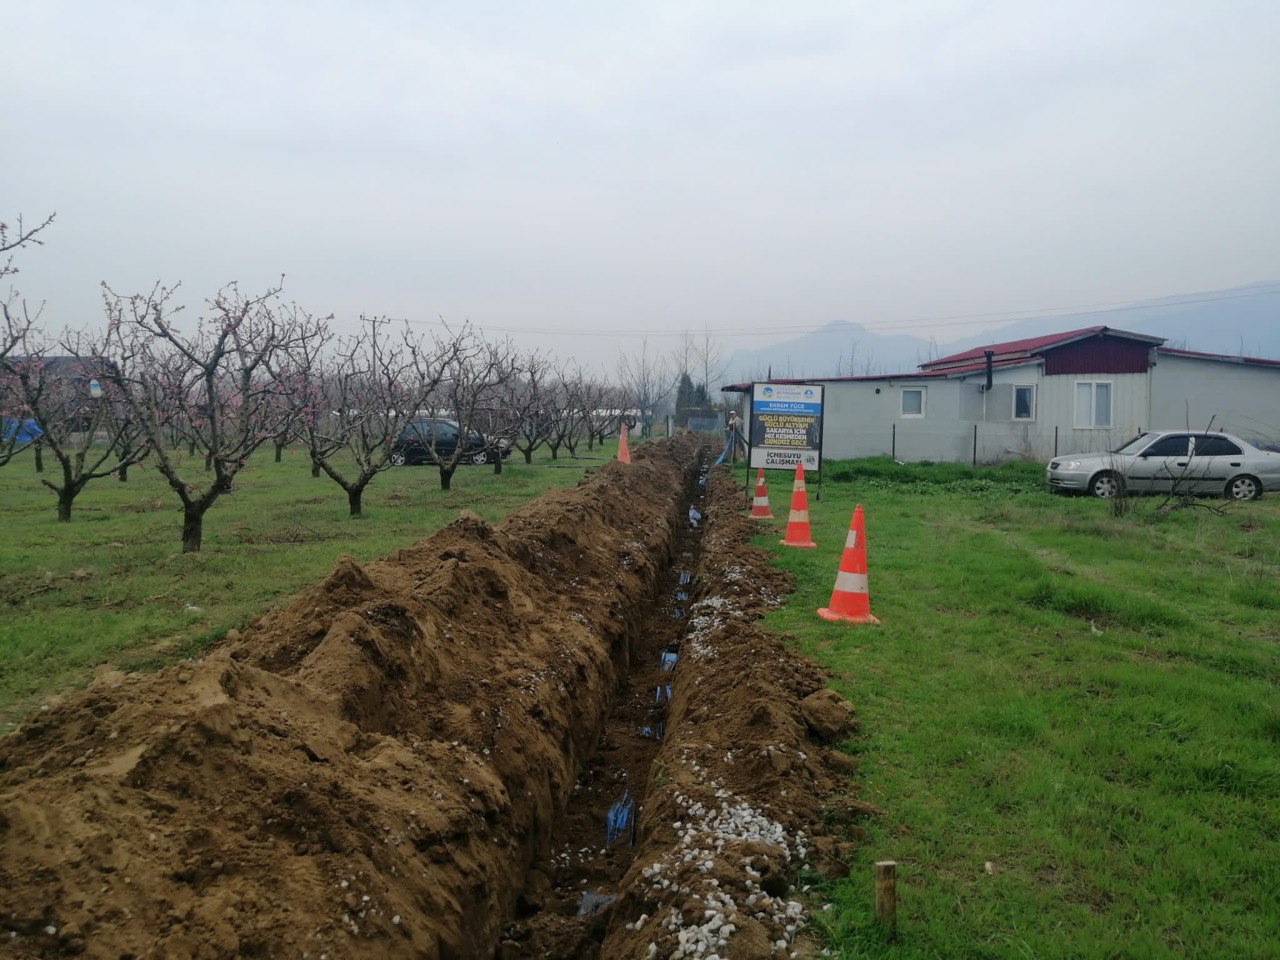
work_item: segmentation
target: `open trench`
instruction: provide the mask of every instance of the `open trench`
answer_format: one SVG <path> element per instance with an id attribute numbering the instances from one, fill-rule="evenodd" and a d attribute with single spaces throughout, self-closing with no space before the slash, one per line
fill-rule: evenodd
<path id="1" fill-rule="evenodd" d="M 515 917 L 505 928 L 497 955 L 505 960 L 515 957 L 584 958 L 598 956 L 608 926 L 609 908 L 617 901 L 621 883 L 636 858 L 639 823 L 646 811 L 646 796 L 665 729 L 684 636 L 690 622 L 689 611 L 694 601 L 706 502 L 707 469 L 705 452 L 701 458 L 698 482 L 687 486 L 688 502 L 680 505 L 689 522 L 674 540 L 673 559 L 660 578 L 656 594 L 640 617 L 628 650 L 629 665 L 621 680 L 617 698 L 603 723 L 598 744 L 575 783 L 567 807 L 552 829 L 550 850 L 527 874 Z"/>
<path id="2" fill-rule="evenodd" d="M 471 515 L 380 561 L 340 558 L 324 581 L 227 639 L 212 655 L 147 675 L 111 675 L 33 717 L 0 744 L 0 951 L 18 958 L 234 958 L 487 960 L 491 957 L 777 957 L 802 952 L 806 909 L 792 885 L 804 868 L 840 872 L 858 817 L 872 812 L 849 792 L 849 758 L 830 748 L 852 729 L 851 708 L 824 687 L 824 673 L 753 624 L 787 589 L 787 578 L 747 543 L 755 528 L 742 515 L 742 497 L 724 470 L 704 475 L 705 449 L 692 437 L 637 449 L 633 465 L 607 463 L 570 490 L 550 492 L 493 527 Z M 691 502 L 705 516 L 696 531 L 688 521 Z"/>

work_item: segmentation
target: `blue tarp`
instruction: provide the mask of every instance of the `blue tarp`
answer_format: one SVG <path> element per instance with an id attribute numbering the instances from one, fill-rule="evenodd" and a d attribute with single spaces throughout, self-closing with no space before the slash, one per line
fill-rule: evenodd
<path id="1" fill-rule="evenodd" d="M 0 418 L 0 439 L 4 442 L 13 442 L 19 445 L 24 445 L 32 442 L 42 436 L 43 432 L 34 419 Z"/>

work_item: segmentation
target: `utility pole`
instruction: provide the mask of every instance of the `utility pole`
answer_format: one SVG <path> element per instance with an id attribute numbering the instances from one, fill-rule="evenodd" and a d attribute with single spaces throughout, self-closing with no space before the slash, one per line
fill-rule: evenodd
<path id="1" fill-rule="evenodd" d="M 362 317 L 361 320 L 369 324 L 371 329 L 371 349 L 373 364 L 373 374 L 376 379 L 381 380 L 381 369 L 379 361 L 377 342 L 378 342 L 378 326 L 386 324 L 390 322 L 386 317 Z"/>

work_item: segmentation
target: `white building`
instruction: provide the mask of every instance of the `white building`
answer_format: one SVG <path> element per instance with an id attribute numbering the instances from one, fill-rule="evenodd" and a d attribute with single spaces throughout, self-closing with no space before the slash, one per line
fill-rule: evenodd
<path id="1" fill-rule="evenodd" d="M 775 381 L 824 385 L 823 459 L 830 460 L 889 454 L 905 461 L 996 462 L 1020 457 L 1043 460 L 1066 453 L 1112 449 L 1145 429 L 1209 429 L 1234 433 L 1257 444 L 1280 442 L 1280 361 L 1192 352 L 1165 347 L 1163 338 L 1102 327 L 1092 327 L 1053 335 L 990 345 L 928 362 L 917 373 Z M 750 407 L 750 384 L 734 384 L 722 390 L 741 394 L 744 419 Z"/>

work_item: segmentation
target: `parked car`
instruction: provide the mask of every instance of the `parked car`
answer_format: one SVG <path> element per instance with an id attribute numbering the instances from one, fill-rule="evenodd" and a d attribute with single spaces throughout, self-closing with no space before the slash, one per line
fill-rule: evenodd
<path id="1" fill-rule="evenodd" d="M 1046 482 L 1052 490 L 1086 493 L 1106 499 L 1125 493 L 1176 493 L 1220 495 L 1235 500 L 1255 500 L 1266 491 L 1280 490 L 1280 453 L 1265 451 L 1230 434 L 1181 431 L 1144 432 L 1115 451 L 1069 455 L 1055 458 L 1047 465 Z"/>
<path id="2" fill-rule="evenodd" d="M 391 463 L 396 466 L 420 464 L 429 464 L 451 460 L 461 441 L 465 447 L 460 463 L 491 464 L 498 456 L 505 458 L 510 456 L 510 444 L 504 440 L 491 440 L 476 432 L 466 432 L 465 439 L 457 421 L 441 418 L 417 418 L 404 427 L 392 446 Z"/>

